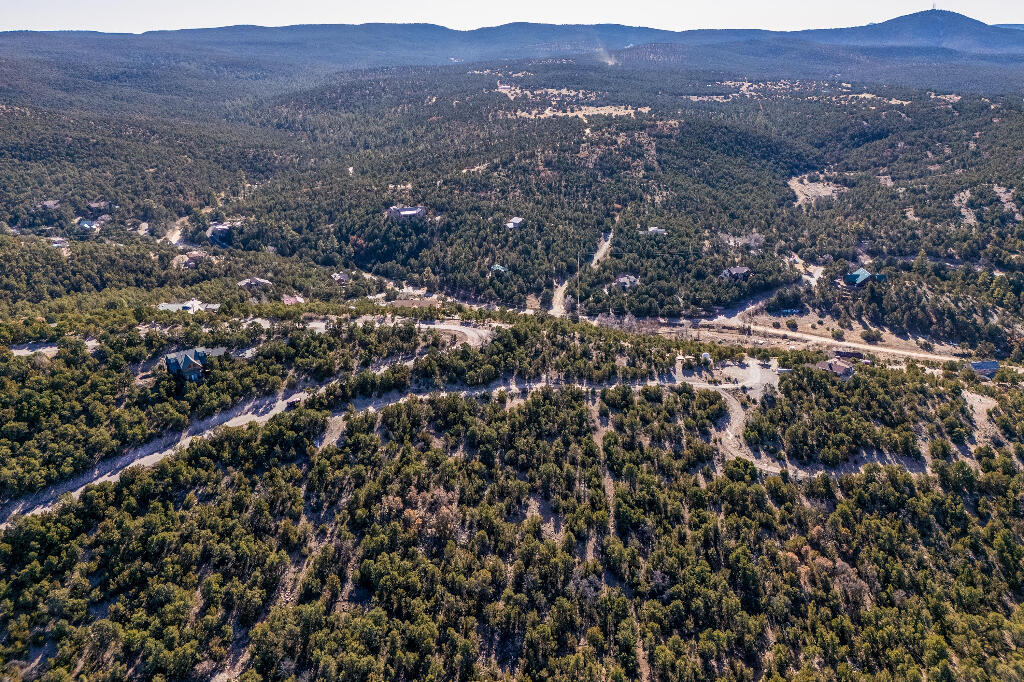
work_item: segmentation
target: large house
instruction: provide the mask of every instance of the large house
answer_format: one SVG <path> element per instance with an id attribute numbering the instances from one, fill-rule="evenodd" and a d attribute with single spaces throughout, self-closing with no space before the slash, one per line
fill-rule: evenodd
<path id="1" fill-rule="evenodd" d="M 251 277 L 238 282 L 238 286 L 250 290 L 266 286 L 271 286 L 272 282 L 266 279 L 257 277 Z"/>
<path id="2" fill-rule="evenodd" d="M 157 306 L 158 310 L 173 312 L 185 312 L 192 314 L 203 311 L 216 312 L 220 310 L 221 304 L 205 303 L 196 299 L 192 299 L 181 303 L 162 303 Z"/>
<path id="3" fill-rule="evenodd" d="M 861 287 L 872 281 L 883 283 L 887 280 L 887 276 L 883 274 L 874 274 L 862 267 L 857 270 L 844 276 L 844 282 L 847 286 L 854 287 Z"/>
<path id="4" fill-rule="evenodd" d="M 734 266 L 724 270 L 719 274 L 720 279 L 729 279 L 743 281 L 750 277 L 751 271 L 749 267 L 741 266 Z"/>
<path id="5" fill-rule="evenodd" d="M 844 361 L 837 359 L 832 359 L 817 363 L 814 367 L 817 369 L 829 372 L 841 379 L 845 380 L 853 375 L 854 369 L 852 365 Z"/>
<path id="6" fill-rule="evenodd" d="M 423 218 L 426 214 L 426 209 L 422 206 L 406 207 L 392 206 L 386 211 L 389 218 L 402 220 L 416 218 Z"/>
<path id="7" fill-rule="evenodd" d="M 210 259 L 210 255 L 205 252 L 197 250 L 192 250 L 183 256 L 179 256 L 180 260 L 180 267 L 183 269 L 196 269 L 202 261 Z"/>
<path id="8" fill-rule="evenodd" d="M 238 226 L 234 223 L 212 223 L 206 233 L 210 244 L 226 246 L 231 244 L 233 236 L 233 228 Z"/>
<path id="9" fill-rule="evenodd" d="M 164 361 L 168 372 L 177 378 L 190 382 L 196 382 L 200 380 L 211 359 L 224 354 L 227 350 L 223 348 L 212 349 L 198 348 L 193 348 L 164 356 Z"/>
<path id="10" fill-rule="evenodd" d="M 108 223 L 111 219 L 109 213 L 119 208 L 120 207 L 107 200 L 97 200 L 87 204 L 88 211 L 93 216 L 98 216 L 101 220 L 105 215 Z"/>

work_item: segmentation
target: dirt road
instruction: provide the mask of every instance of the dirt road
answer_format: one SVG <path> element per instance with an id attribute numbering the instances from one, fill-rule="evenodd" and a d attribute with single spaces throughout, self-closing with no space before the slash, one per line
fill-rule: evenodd
<path id="1" fill-rule="evenodd" d="M 570 277 L 563 281 L 555 283 L 550 314 L 555 317 L 565 317 L 565 297 L 567 289 L 571 281 L 574 277 Z M 612 243 L 614 233 L 611 231 L 605 239 L 603 234 L 589 267 L 595 267 L 609 255 Z"/>
<path id="2" fill-rule="evenodd" d="M 265 423 L 273 416 L 284 411 L 289 401 L 305 399 L 306 391 L 296 391 L 252 400 L 193 424 L 181 432 L 174 432 L 127 451 L 120 456 L 101 461 L 92 469 L 44 490 L 9 502 L 0 507 L 0 529 L 5 527 L 14 514 L 32 514 L 47 510 L 56 504 L 63 495 L 69 494 L 76 498 L 86 486 L 95 483 L 118 480 L 121 472 L 133 465 L 152 466 L 179 449 L 186 447 L 194 438 L 206 438 L 221 427 L 238 427 L 253 423 Z"/>
<path id="3" fill-rule="evenodd" d="M 614 232 L 609 232 L 607 239 L 602 238 L 591 262 L 591 267 L 595 267 L 602 261 L 607 258 L 610 253 Z"/>
<path id="4" fill-rule="evenodd" d="M 239 427 L 254 423 L 263 423 L 285 410 L 289 402 L 304 399 L 314 388 L 251 401 L 189 426 L 185 431 L 166 435 L 114 458 L 100 462 L 91 470 L 31 495 L 10 502 L 0 507 L 0 529 L 6 527 L 15 514 L 36 514 L 54 507 L 63 495 L 79 496 L 86 486 L 105 481 L 116 481 L 124 470 L 133 465 L 152 466 L 191 443 L 193 439 L 210 437 L 223 427 Z M 728 422 L 722 422 L 726 433 L 724 445 L 732 456 L 743 455 L 742 437 L 745 415 L 736 397 L 730 393 L 744 389 L 762 391 L 767 384 L 778 382 L 777 374 L 751 362 L 724 369 L 724 376 L 737 379 L 735 383 L 714 384 L 692 374 L 678 372 L 673 376 L 646 382 L 653 385 L 687 383 L 698 389 L 714 390 L 722 394 L 730 408 Z M 592 385 L 582 382 L 565 382 L 546 379 L 535 381 L 502 379 L 483 386 L 460 389 L 423 388 L 353 401 L 353 407 L 360 411 L 368 409 L 379 411 L 388 405 L 404 401 L 414 396 L 424 397 L 433 394 L 454 394 L 472 396 L 503 390 L 519 400 L 547 386 L 555 388 L 578 386 L 585 389 L 612 387 L 615 383 Z M 348 406 L 332 414 L 320 446 L 335 442 L 343 432 L 343 424 Z"/>
<path id="5" fill-rule="evenodd" d="M 941 362 L 963 360 L 955 356 L 921 350 L 914 350 L 899 348 L 882 344 L 872 344 L 842 340 L 803 332 L 785 330 L 757 324 L 748 326 L 752 332 L 765 336 L 780 338 L 798 339 L 804 341 L 821 344 L 828 346 L 879 354 L 887 354 L 903 357 Z"/>

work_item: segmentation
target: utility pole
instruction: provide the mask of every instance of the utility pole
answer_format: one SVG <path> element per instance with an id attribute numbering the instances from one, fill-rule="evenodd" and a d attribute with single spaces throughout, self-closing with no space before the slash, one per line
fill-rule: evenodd
<path id="1" fill-rule="evenodd" d="M 577 273 L 576 277 L 577 281 L 577 297 L 576 295 L 577 318 L 579 318 L 581 309 L 580 297 L 581 259 L 583 244 L 581 240 L 578 250 L 577 263 Z"/>

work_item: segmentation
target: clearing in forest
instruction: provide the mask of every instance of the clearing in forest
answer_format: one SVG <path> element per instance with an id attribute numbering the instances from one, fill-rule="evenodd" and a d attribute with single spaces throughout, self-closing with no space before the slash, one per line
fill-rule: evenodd
<path id="1" fill-rule="evenodd" d="M 822 179 L 816 182 L 811 182 L 807 174 L 789 179 L 788 185 L 795 194 L 797 198 L 795 205 L 813 204 L 820 199 L 833 199 L 841 193 L 847 191 L 845 187 L 826 181 Z"/>

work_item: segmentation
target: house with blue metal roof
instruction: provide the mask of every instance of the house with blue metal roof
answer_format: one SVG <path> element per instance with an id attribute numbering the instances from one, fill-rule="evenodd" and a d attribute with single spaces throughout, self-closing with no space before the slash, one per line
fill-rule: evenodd
<path id="1" fill-rule="evenodd" d="M 971 369 L 977 374 L 981 376 L 991 377 L 999 370 L 999 363 L 996 361 L 979 361 L 970 363 Z"/>

